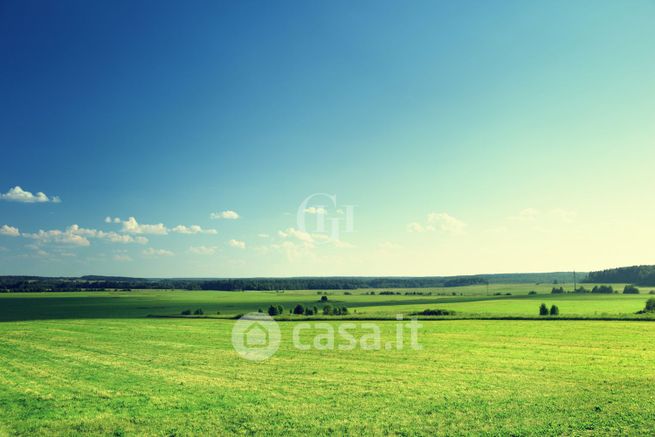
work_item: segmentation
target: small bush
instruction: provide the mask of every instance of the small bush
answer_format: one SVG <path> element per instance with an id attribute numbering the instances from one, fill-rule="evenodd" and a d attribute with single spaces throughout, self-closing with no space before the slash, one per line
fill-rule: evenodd
<path id="1" fill-rule="evenodd" d="M 553 316 L 558 316 L 559 314 L 559 307 L 558 309 L 557 305 L 552 305 L 550 309 L 550 315 Z"/>
<path id="2" fill-rule="evenodd" d="M 651 295 L 655 295 L 655 290 L 652 290 L 648 293 Z"/>
<path id="3" fill-rule="evenodd" d="M 539 311 L 539 315 L 542 316 L 547 316 L 549 315 L 549 311 L 547 305 L 544 303 L 543 302 L 540 306 Z"/>
<path id="4" fill-rule="evenodd" d="M 203 315 L 204 313 L 202 309 L 197 309 L 194 311 L 194 315 Z"/>
<path id="5" fill-rule="evenodd" d="M 277 306 L 275 306 L 271 305 L 268 309 L 268 314 L 271 316 L 275 316 L 280 314 Z"/>
<path id="6" fill-rule="evenodd" d="M 183 310 L 181 313 L 181 315 L 190 315 L 192 314 L 191 310 L 187 309 L 188 310 Z"/>
<path id="7" fill-rule="evenodd" d="M 304 311 L 304 315 L 309 316 L 313 316 L 314 314 L 314 310 L 310 308 L 305 308 Z"/>
<path id="8" fill-rule="evenodd" d="M 352 293 L 347 291 L 343 293 L 345 294 L 343 295 L 352 295 Z"/>
<path id="9" fill-rule="evenodd" d="M 327 305 L 323 307 L 323 315 L 332 315 L 333 313 L 333 309 L 331 305 Z"/>
<path id="10" fill-rule="evenodd" d="M 297 315 L 301 315 L 304 314 L 305 310 L 304 308 L 301 304 L 297 304 L 293 311 L 293 314 Z"/>
<path id="11" fill-rule="evenodd" d="M 636 287 L 633 285 L 627 285 L 624 287 L 623 294 L 640 294 L 640 290 Z"/>
<path id="12" fill-rule="evenodd" d="M 322 302 L 326 302 L 328 301 L 328 297 L 324 295 L 323 295 L 320 300 Z"/>
<path id="13" fill-rule="evenodd" d="M 565 291 L 563 287 L 553 287 L 551 293 L 554 294 L 561 294 L 565 293 Z"/>
<path id="14" fill-rule="evenodd" d="M 530 295 L 536 295 L 537 293 L 537 292 L 533 290 L 528 293 Z"/>
<path id="15" fill-rule="evenodd" d="M 655 312 L 655 298 L 651 298 L 647 300 L 644 310 L 644 312 Z"/>

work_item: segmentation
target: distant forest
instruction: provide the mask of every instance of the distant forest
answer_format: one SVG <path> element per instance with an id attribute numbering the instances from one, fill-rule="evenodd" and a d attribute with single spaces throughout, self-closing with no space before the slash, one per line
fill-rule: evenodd
<path id="1" fill-rule="evenodd" d="M 16 276 L 0 276 L 0 292 L 35 292 L 123 290 L 142 289 L 176 289 L 199 290 L 240 291 L 246 290 L 259 291 L 292 290 L 347 290 L 363 288 L 379 289 L 384 288 L 416 288 L 451 287 L 500 283 L 558 283 L 573 282 L 573 273 L 556 272 L 550 273 L 505 274 L 440 277 L 316 277 L 270 278 L 206 279 L 156 279 L 102 276 L 84 276 L 76 278 L 60 277 Z M 586 274 L 578 273 L 578 279 L 583 279 Z"/>
<path id="2" fill-rule="evenodd" d="M 586 282 L 595 283 L 625 283 L 638 285 L 651 286 L 655 286 L 655 266 L 651 265 L 643 265 L 639 266 L 635 266 L 611 269 L 589 273 Z"/>

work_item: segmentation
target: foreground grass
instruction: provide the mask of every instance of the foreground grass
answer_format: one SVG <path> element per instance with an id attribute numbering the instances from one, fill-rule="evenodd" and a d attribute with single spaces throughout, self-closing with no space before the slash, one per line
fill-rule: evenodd
<path id="1" fill-rule="evenodd" d="M 630 322 L 595 322 L 467 321 L 423 322 L 420 338 L 423 350 L 335 351 L 298 351 L 291 346 L 290 334 L 295 322 L 280 324 L 284 338 L 279 352 L 266 362 L 254 363 L 240 359 L 232 349 L 230 336 L 233 320 L 132 319 L 105 319 L 97 320 L 58 320 L 0 323 L 0 355 L 4 360 L 0 379 L 0 434 L 77 435 L 81 433 L 169 435 L 248 433 L 271 434 L 354 434 L 443 435 L 474 433 L 513 435 L 606 434 L 651 435 L 655 406 L 653 390 L 655 351 L 652 347 L 655 324 Z M 392 322 L 380 322 L 384 339 L 393 339 L 396 325 Z"/>
<path id="2" fill-rule="evenodd" d="M 150 315 L 179 315 L 181 311 L 202 308 L 206 315 L 232 316 L 261 309 L 266 310 L 270 304 L 285 306 L 287 312 L 297 304 L 321 307 L 316 291 L 271 292 L 244 292 L 151 290 L 122 292 L 24 293 L 0 294 L 0 321 L 95 318 L 141 318 Z M 379 295 L 368 295 L 369 290 L 339 291 L 328 291 L 330 303 L 334 305 L 346 306 L 354 313 L 368 315 L 372 317 L 392 317 L 399 313 L 407 314 L 431 308 L 451 309 L 463 314 L 505 316 L 535 316 L 540 303 L 557 304 L 563 316 L 619 316 L 632 315 L 643 307 L 649 295 L 578 295 L 574 294 L 558 295 L 549 295 L 550 285 L 511 284 L 507 285 L 495 284 L 490 289 L 490 295 L 484 294 L 485 286 L 449 288 L 449 295 L 443 295 L 443 289 L 428 289 L 396 290 L 402 292 L 433 292 L 433 295 Z M 511 290 L 512 295 L 493 296 L 499 290 Z M 527 295 L 536 286 L 543 294 Z"/>

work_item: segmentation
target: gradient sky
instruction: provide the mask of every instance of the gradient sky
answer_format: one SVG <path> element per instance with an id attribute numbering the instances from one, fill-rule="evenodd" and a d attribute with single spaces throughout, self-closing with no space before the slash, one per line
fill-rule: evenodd
<path id="1" fill-rule="evenodd" d="M 316 275 L 437 275 L 499 272 L 585 270 L 655 262 L 655 173 L 655 3 L 651 1 L 281 2 L 54 2 L 2 1 L 0 13 L 0 274 L 80 275 L 97 274 L 161 277 L 224 277 Z M 338 219 L 342 231 L 336 239 L 315 227 L 324 206 L 325 220 Z M 301 203 L 314 192 L 336 195 L 336 206 L 325 196 Z M 346 229 L 347 205 L 353 205 L 352 233 Z M 307 219 L 304 230 L 296 217 L 299 207 Z"/>

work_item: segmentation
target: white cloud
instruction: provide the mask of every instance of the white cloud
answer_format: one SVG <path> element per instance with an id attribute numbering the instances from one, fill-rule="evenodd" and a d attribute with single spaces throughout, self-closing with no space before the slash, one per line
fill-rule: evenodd
<path id="1" fill-rule="evenodd" d="M 121 234 L 114 232 L 106 232 L 101 230 L 82 228 L 75 224 L 69 227 L 68 230 L 74 234 L 81 235 L 87 237 L 101 239 L 114 243 L 121 243 L 125 244 L 132 243 L 144 244 L 148 243 L 148 238 L 140 236 L 134 237 L 131 235 L 125 234 Z"/>
<path id="2" fill-rule="evenodd" d="M 112 258 L 116 261 L 123 262 L 127 262 L 132 261 L 132 259 L 129 255 L 125 254 L 115 254 Z"/>
<path id="3" fill-rule="evenodd" d="M 327 244 L 339 248 L 352 248 L 354 246 L 348 242 L 332 238 L 325 234 L 317 233 L 313 234 L 294 228 L 287 228 L 286 230 L 278 231 L 278 236 L 287 239 L 296 240 L 307 248 L 313 248 L 319 244 Z M 291 249 L 290 245 L 285 245 L 284 249 Z M 279 248 L 279 245 L 273 248 Z"/>
<path id="4" fill-rule="evenodd" d="M 114 243 L 131 244 L 129 243 L 143 244 L 147 244 L 149 240 L 145 237 L 141 236 L 134 237 L 130 235 L 123 234 L 119 234 L 114 232 L 109 232 L 107 233 L 100 231 L 99 232 L 98 238 L 104 239 L 110 242 Z"/>
<path id="5" fill-rule="evenodd" d="M 453 235 L 460 235 L 464 233 L 466 225 L 464 222 L 446 213 L 432 213 L 428 214 L 425 224 L 417 222 L 408 223 L 407 228 L 408 232 L 412 232 L 417 233 L 441 231 Z"/>
<path id="6" fill-rule="evenodd" d="M 127 244 L 131 243 L 144 244 L 148 243 L 148 239 L 144 237 L 121 234 L 114 232 L 107 232 L 100 230 L 83 228 L 74 223 L 65 230 L 50 230 L 46 231 L 40 230 L 36 233 L 23 233 L 22 236 L 36 240 L 40 243 L 47 243 L 64 244 L 80 246 L 90 246 L 89 238 L 104 240 L 114 243 L 118 243 Z"/>
<path id="7" fill-rule="evenodd" d="M 214 246 L 193 246 L 189 247 L 188 252 L 199 255 L 212 255 L 216 253 L 216 249 L 218 249 Z"/>
<path id="8" fill-rule="evenodd" d="M 8 225 L 3 225 L 0 229 L 0 235 L 3 235 L 7 236 L 16 237 L 20 236 L 20 232 L 19 229 Z"/>
<path id="9" fill-rule="evenodd" d="M 407 228 L 408 232 L 413 232 L 418 233 L 423 232 L 426 230 L 425 229 L 421 224 L 416 222 L 412 222 L 407 225 Z"/>
<path id="10" fill-rule="evenodd" d="M 533 222 L 537 219 L 539 215 L 539 210 L 532 208 L 525 208 L 518 213 L 518 215 L 508 217 L 510 220 L 522 222 Z"/>
<path id="11" fill-rule="evenodd" d="M 432 213 L 428 215 L 428 223 L 435 226 L 442 231 L 450 234 L 457 235 L 464 233 L 466 225 L 464 222 L 446 213 Z"/>
<path id="12" fill-rule="evenodd" d="M 320 206 L 318 207 L 314 207 L 312 206 L 305 209 L 305 212 L 309 214 L 316 215 L 320 214 L 323 215 L 327 214 L 327 212 L 325 208 Z"/>
<path id="13" fill-rule="evenodd" d="M 215 235 L 218 233 L 216 229 L 204 229 L 197 225 L 192 225 L 188 227 L 183 225 L 179 225 L 170 230 L 175 233 L 186 234 L 208 234 Z"/>
<path id="14" fill-rule="evenodd" d="M 52 230 L 46 231 L 40 230 L 36 233 L 22 234 L 24 237 L 36 240 L 40 243 L 49 243 L 79 246 L 90 246 L 90 241 L 85 236 L 74 233 L 70 228 L 65 231 L 57 230 Z"/>
<path id="15" fill-rule="evenodd" d="M 304 231 L 293 228 L 288 228 L 283 231 L 278 231 L 278 235 L 283 238 L 293 238 L 298 240 L 308 245 L 314 245 L 315 241 L 311 234 Z"/>
<path id="16" fill-rule="evenodd" d="M 232 247 L 234 248 L 245 249 L 246 245 L 247 244 L 243 241 L 232 239 L 233 240 L 229 240 L 228 244 Z"/>
<path id="17" fill-rule="evenodd" d="M 236 212 L 232 210 L 225 210 L 227 211 L 218 212 L 214 212 L 210 214 L 210 218 L 213 219 L 224 219 L 235 220 L 240 218 L 239 214 Z"/>
<path id="18" fill-rule="evenodd" d="M 0 200 L 12 201 L 16 202 L 29 203 L 45 203 L 49 202 L 56 203 L 60 203 L 61 201 L 59 197 L 57 196 L 48 197 L 45 193 L 41 192 L 34 194 L 31 192 L 23 190 L 20 186 L 15 186 L 6 193 L 0 195 Z"/>
<path id="19" fill-rule="evenodd" d="M 168 232 L 167 228 L 161 223 L 155 224 L 139 224 L 134 217 L 129 217 L 129 219 L 125 221 L 122 221 L 122 231 L 127 233 L 138 234 L 147 234 L 162 235 L 166 235 Z"/>
<path id="20" fill-rule="evenodd" d="M 165 249 L 161 249 L 147 248 L 142 253 L 147 256 L 173 256 L 174 254 L 173 252 Z"/>
<path id="21" fill-rule="evenodd" d="M 262 238 L 270 238 L 270 235 L 265 233 L 260 233 L 256 235 L 259 237 Z"/>

